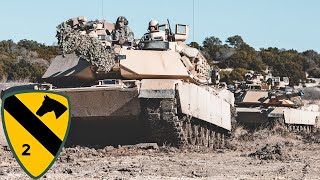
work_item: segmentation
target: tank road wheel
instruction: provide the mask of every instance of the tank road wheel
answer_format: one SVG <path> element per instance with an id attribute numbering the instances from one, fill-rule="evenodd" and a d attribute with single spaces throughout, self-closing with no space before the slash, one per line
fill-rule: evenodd
<path id="1" fill-rule="evenodd" d="M 286 124 L 286 127 L 289 132 L 300 132 L 302 131 L 306 133 L 311 133 L 313 128 L 313 126 L 312 125 L 308 125 L 294 124 Z"/>
<path id="2" fill-rule="evenodd" d="M 297 126 L 294 124 L 292 124 L 292 131 L 296 132 L 295 131 L 297 130 Z"/>
<path id="3" fill-rule="evenodd" d="M 210 135 L 210 129 L 207 127 L 206 126 L 205 133 L 205 140 L 204 145 L 207 147 L 209 147 Z"/>
<path id="4" fill-rule="evenodd" d="M 203 128 L 202 126 L 202 145 L 206 147 L 208 147 L 208 143 L 207 132 L 208 130 L 205 124 Z"/>
<path id="5" fill-rule="evenodd" d="M 186 128 L 186 123 L 185 121 L 181 121 L 176 123 L 176 127 L 177 129 L 176 134 L 178 137 L 178 145 L 179 147 L 183 147 L 188 145 L 187 132 L 185 126 Z M 177 120 L 179 120 L 178 117 Z"/>
<path id="6" fill-rule="evenodd" d="M 192 124 L 191 126 L 190 122 L 186 122 L 186 128 L 187 140 L 187 144 L 190 145 L 195 145 L 196 140 L 195 139 L 194 137 L 193 139 L 193 133 Z"/>
<path id="7" fill-rule="evenodd" d="M 200 146 L 204 146 L 205 136 L 205 131 L 203 126 L 200 126 L 199 129 L 199 144 Z"/>
<path id="8" fill-rule="evenodd" d="M 216 133 L 216 142 L 217 148 L 221 148 L 221 135 L 219 131 L 217 132 Z"/>
<path id="9" fill-rule="evenodd" d="M 190 131 L 191 129 L 190 134 L 190 139 L 191 145 L 196 145 L 197 141 L 197 127 L 194 125 L 190 124 Z"/>
<path id="10" fill-rule="evenodd" d="M 183 147 L 184 146 L 188 145 L 188 132 L 189 134 L 188 130 L 188 126 L 187 122 L 183 119 L 182 120 L 181 124 L 182 122 L 181 133 L 178 135 L 180 135 L 180 139 L 182 139 L 182 142 L 180 143 Z"/>
<path id="11" fill-rule="evenodd" d="M 306 133 L 310 133 L 311 132 L 310 129 L 311 126 L 309 125 L 304 125 L 304 130 Z"/>
<path id="12" fill-rule="evenodd" d="M 208 143 L 207 132 L 208 130 L 205 124 L 203 128 L 202 126 L 202 145 L 206 147 L 208 147 Z"/>
<path id="13" fill-rule="evenodd" d="M 196 139 L 196 146 L 199 146 L 201 143 L 201 133 L 199 125 L 194 125 L 194 135 Z"/>
<path id="14" fill-rule="evenodd" d="M 210 131 L 210 135 L 209 144 L 209 148 L 210 148 L 214 149 L 215 147 L 215 132 L 211 130 Z"/>
<path id="15" fill-rule="evenodd" d="M 293 131 L 294 129 L 293 130 L 293 125 L 291 124 L 289 124 L 289 131 Z"/>
<path id="16" fill-rule="evenodd" d="M 221 133 L 221 148 L 224 148 L 225 146 L 225 134 L 223 133 Z"/>

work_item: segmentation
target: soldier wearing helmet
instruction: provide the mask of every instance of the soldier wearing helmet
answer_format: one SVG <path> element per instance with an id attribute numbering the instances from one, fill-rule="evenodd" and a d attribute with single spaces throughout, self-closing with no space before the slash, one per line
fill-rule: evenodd
<path id="1" fill-rule="evenodd" d="M 148 29 L 148 33 L 147 33 L 143 36 L 143 40 L 146 41 L 163 41 L 167 40 L 166 36 L 166 32 L 162 30 L 163 31 L 160 31 L 159 26 L 159 24 L 157 20 L 152 20 L 149 22 Z"/>
<path id="2" fill-rule="evenodd" d="M 148 28 L 149 32 L 154 32 L 159 31 L 159 24 L 157 20 L 151 20 L 149 23 L 149 27 Z"/>
<path id="3" fill-rule="evenodd" d="M 111 34 L 114 41 L 117 41 L 118 44 L 125 45 L 131 45 L 134 39 L 134 34 L 128 25 L 128 20 L 123 16 L 119 16 L 117 19 L 116 23 L 115 28 L 112 32 Z"/>

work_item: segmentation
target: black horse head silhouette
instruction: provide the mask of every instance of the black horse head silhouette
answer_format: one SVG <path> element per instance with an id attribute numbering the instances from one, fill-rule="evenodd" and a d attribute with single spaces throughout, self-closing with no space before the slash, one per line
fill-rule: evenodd
<path id="1" fill-rule="evenodd" d="M 46 95 L 45 97 L 44 95 L 44 101 L 42 103 L 41 107 L 37 110 L 36 114 L 40 116 L 41 117 L 45 114 L 49 112 L 54 111 L 57 120 L 67 109 L 64 105 L 57 101 L 53 99 L 52 99 Z"/>

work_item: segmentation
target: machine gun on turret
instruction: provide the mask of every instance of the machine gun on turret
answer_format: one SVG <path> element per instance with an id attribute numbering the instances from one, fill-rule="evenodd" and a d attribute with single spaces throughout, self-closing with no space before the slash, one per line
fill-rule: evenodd
<path id="1" fill-rule="evenodd" d="M 168 32 L 168 41 L 174 41 L 175 39 L 174 34 L 172 32 L 171 26 L 169 20 L 170 19 L 167 19 L 169 31 Z"/>

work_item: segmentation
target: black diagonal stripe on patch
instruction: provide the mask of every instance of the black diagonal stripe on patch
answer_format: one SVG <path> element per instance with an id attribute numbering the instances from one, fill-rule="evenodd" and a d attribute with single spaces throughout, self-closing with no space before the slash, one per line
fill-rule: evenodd
<path id="1" fill-rule="evenodd" d="M 16 96 L 11 96 L 7 98 L 6 97 L 4 104 L 4 109 L 10 114 L 35 138 L 54 156 L 56 155 L 59 149 L 62 142 L 49 128 L 30 111 Z"/>

